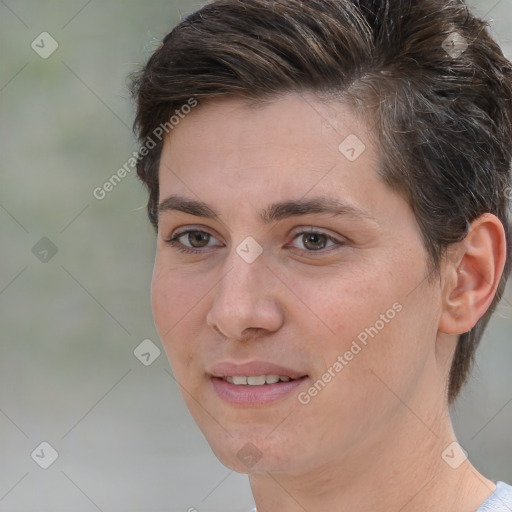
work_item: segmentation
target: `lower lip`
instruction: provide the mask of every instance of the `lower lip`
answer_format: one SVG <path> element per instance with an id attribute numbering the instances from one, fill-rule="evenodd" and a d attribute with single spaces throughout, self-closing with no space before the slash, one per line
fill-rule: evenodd
<path id="1" fill-rule="evenodd" d="M 275 383 L 255 386 L 247 385 L 238 385 L 232 384 L 218 377 L 212 377 L 211 380 L 213 386 L 220 398 L 231 405 L 248 406 L 255 406 L 268 404 L 279 400 L 291 394 L 304 384 L 308 377 L 306 376 L 299 379 Z"/>

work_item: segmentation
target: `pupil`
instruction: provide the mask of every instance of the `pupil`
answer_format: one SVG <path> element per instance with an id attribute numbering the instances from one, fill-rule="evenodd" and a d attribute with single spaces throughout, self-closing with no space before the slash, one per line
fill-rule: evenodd
<path id="1" fill-rule="evenodd" d="M 208 241 L 207 237 L 210 236 L 206 233 L 196 232 L 194 233 L 190 233 L 189 236 L 189 241 L 193 247 L 201 247 L 207 245 Z M 194 245 L 196 241 L 200 245 Z M 206 242 L 204 244 L 200 243 L 202 242 Z"/>
<path id="2" fill-rule="evenodd" d="M 314 233 L 305 235 L 306 237 L 305 241 L 306 241 L 305 245 L 307 248 L 308 244 L 312 243 L 314 247 L 309 247 L 310 248 L 316 249 L 320 249 L 324 247 L 325 245 L 325 236 L 320 234 L 315 234 Z M 314 245 L 316 244 L 320 244 L 320 247 L 316 246 Z M 321 240 L 320 242 L 317 240 Z"/>

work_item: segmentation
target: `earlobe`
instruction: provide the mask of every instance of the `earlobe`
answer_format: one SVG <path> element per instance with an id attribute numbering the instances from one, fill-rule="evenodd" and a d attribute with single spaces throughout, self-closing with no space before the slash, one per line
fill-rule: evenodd
<path id="1" fill-rule="evenodd" d="M 502 275 L 506 259 L 506 240 L 504 228 L 500 220 L 493 214 L 485 213 L 472 222 L 470 231 L 456 249 L 456 256 L 446 261 L 444 272 L 442 310 L 439 327 L 439 331 L 449 334 L 461 334 L 470 331 L 491 305 Z"/>

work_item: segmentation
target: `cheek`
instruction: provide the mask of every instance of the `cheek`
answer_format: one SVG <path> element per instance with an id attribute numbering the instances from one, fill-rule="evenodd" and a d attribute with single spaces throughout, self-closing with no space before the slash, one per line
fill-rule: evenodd
<path id="1" fill-rule="evenodd" d="M 201 299 L 204 295 L 202 288 L 198 288 L 187 274 L 182 271 L 169 271 L 161 266 L 157 259 L 154 270 L 151 287 L 151 300 L 154 322 L 172 368 L 177 377 L 185 372 L 199 352 L 198 342 L 199 338 L 197 330 L 200 324 L 197 320 Z"/>
<path id="2" fill-rule="evenodd" d="M 323 346 L 329 355 L 327 362 L 330 367 L 340 354 L 343 359 L 343 367 L 329 392 L 329 401 L 337 402 L 339 407 L 349 408 L 352 414 L 365 422 L 368 418 L 368 411 L 372 411 L 372 417 L 385 416 L 401 405 L 397 397 L 407 402 L 425 377 L 434 352 L 435 336 L 435 297 L 425 288 L 407 296 L 410 290 L 404 293 L 392 283 L 388 283 L 391 293 L 385 293 L 381 287 L 381 293 L 362 294 L 352 303 L 347 303 L 346 325 L 340 324 L 340 335 L 335 345 L 331 347 Z"/>
<path id="3" fill-rule="evenodd" d="M 168 275 L 161 271 L 161 267 L 156 263 L 155 264 L 151 286 L 151 302 L 154 320 L 162 342 L 165 343 L 167 337 L 166 334 L 172 329 L 178 318 L 176 308 L 178 304 L 176 291 L 177 283 L 170 279 Z"/>
<path id="4" fill-rule="evenodd" d="M 383 274 L 371 269 L 362 272 L 353 270 L 349 272 L 334 272 L 323 280 L 319 286 L 318 280 L 307 281 L 303 279 L 296 279 L 295 282 L 302 283 L 302 288 L 299 292 L 300 297 L 308 297 L 303 301 L 310 311 L 320 320 L 324 334 L 321 338 L 326 340 L 326 346 L 338 351 L 348 349 L 352 340 L 379 319 L 379 315 L 391 308 L 397 296 L 391 288 L 391 283 L 385 281 Z M 312 314 L 308 317 L 314 318 Z"/>
<path id="5" fill-rule="evenodd" d="M 340 401 L 372 401 L 386 390 L 378 379 L 380 377 L 393 389 L 406 388 L 420 371 L 433 346 L 431 342 L 435 334 L 430 306 L 434 299 L 428 289 L 423 288 L 411 293 L 413 276 L 392 276 L 385 268 L 339 277 L 334 281 L 330 280 L 313 293 L 307 294 L 308 283 L 304 284 L 300 295 L 311 297 L 308 303 L 310 310 L 317 312 L 321 320 L 321 329 L 327 336 L 314 336 L 311 325 L 307 327 L 305 318 L 302 328 L 308 333 L 316 354 L 320 354 L 317 377 L 330 368 L 337 377 L 331 379 L 334 384 L 329 386 Z M 340 355 L 342 367 L 338 364 L 333 368 Z"/>
<path id="6" fill-rule="evenodd" d="M 170 266 L 165 262 L 165 257 L 157 254 L 151 284 L 151 299 L 154 318 L 160 334 L 172 334 L 177 331 L 194 316 L 194 311 L 207 292 L 208 284 L 203 277 L 188 269 Z"/>

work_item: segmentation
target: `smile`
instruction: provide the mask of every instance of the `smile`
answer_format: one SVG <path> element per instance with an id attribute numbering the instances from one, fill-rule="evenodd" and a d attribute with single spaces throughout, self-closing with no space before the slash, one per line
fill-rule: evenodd
<path id="1" fill-rule="evenodd" d="M 257 376 L 232 376 L 218 377 L 212 376 L 210 380 L 214 394 L 229 406 L 248 408 L 261 407 L 285 400 L 296 400 L 297 393 L 301 391 L 303 387 L 306 389 L 310 380 L 308 376 L 299 377 L 293 379 L 287 376 L 281 376 L 274 374 L 266 374 Z"/>
<path id="2" fill-rule="evenodd" d="M 223 378 L 225 381 L 235 385 L 239 385 L 260 386 L 266 384 L 274 384 L 278 382 L 287 382 L 291 380 L 296 380 L 286 376 L 282 376 L 270 374 L 269 375 L 251 376 L 228 376 Z"/>

